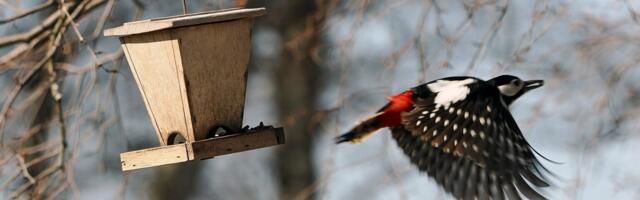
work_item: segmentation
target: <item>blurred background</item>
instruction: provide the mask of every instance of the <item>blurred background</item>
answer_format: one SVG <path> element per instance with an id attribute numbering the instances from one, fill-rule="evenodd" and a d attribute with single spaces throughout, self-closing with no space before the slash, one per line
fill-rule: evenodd
<path id="1" fill-rule="evenodd" d="M 544 163 L 557 175 L 555 187 L 545 192 L 552 199 L 640 199 L 640 171 L 635 162 L 639 159 L 640 97 L 640 2 L 631 0 L 539 1 L 479 0 L 321 0 L 309 1 L 263 0 L 188 0 L 188 11 L 197 12 L 236 7 L 267 7 L 267 14 L 254 20 L 252 50 L 244 123 L 253 126 L 262 123 L 286 127 L 287 145 L 222 156 L 207 160 L 152 168 L 122 173 L 118 153 L 157 146 L 157 140 L 136 84 L 116 38 L 102 36 L 102 31 L 130 21 L 182 14 L 182 3 L 175 0 L 0 0 L 0 199 L 373 199 L 449 199 L 433 181 L 413 167 L 395 144 L 387 130 L 380 131 L 360 145 L 334 145 L 332 139 L 383 105 L 385 97 L 430 80 L 447 76 L 469 75 L 487 79 L 502 74 L 513 74 L 525 79 L 545 79 L 546 85 L 518 100 L 511 108 L 513 115 L 533 147 L 549 158 L 563 164 Z"/>

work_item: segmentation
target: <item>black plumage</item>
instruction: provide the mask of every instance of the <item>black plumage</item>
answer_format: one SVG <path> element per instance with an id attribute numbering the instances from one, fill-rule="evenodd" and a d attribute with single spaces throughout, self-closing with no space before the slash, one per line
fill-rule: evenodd
<path id="1" fill-rule="evenodd" d="M 550 186 L 542 171 L 545 170 L 535 156 L 532 148 L 524 138 L 514 119 L 509 112 L 508 107 L 498 88 L 491 82 L 468 77 L 454 77 L 446 80 L 460 81 L 469 78 L 475 81 L 460 87 L 466 87 L 470 90 L 461 100 L 444 105 L 433 102 L 439 93 L 428 90 L 428 83 L 414 88 L 414 109 L 402 115 L 402 126 L 391 127 L 393 137 L 411 160 L 415 164 L 433 178 L 448 192 L 459 199 L 502 199 L 505 195 L 510 199 L 520 199 L 520 194 L 530 199 L 546 199 L 540 193 L 531 187 L 531 183 L 536 187 L 545 187 Z"/>
<path id="2" fill-rule="evenodd" d="M 415 87 L 396 96 L 389 97 L 390 102 L 371 117 L 358 125 L 349 132 L 336 138 L 336 142 L 358 143 L 379 128 L 389 127 L 398 145 L 417 167 L 431 177 L 446 191 L 458 199 L 520 199 L 524 197 L 531 199 L 546 199 L 541 193 L 540 189 L 549 186 L 549 181 L 546 177 L 550 172 L 544 168 L 535 155 L 537 153 L 525 139 L 509 110 L 509 105 L 528 91 L 542 86 L 543 82 L 539 80 L 523 81 L 514 76 L 502 75 L 486 81 L 472 77 L 451 77 L 435 80 Z"/>

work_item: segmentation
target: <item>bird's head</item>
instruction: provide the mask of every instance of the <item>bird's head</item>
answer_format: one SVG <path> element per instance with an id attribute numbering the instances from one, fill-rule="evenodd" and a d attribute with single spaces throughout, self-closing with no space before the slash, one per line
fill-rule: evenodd
<path id="1" fill-rule="evenodd" d="M 488 81 L 497 87 L 506 104 L 509 105 L 518 98 L 525 93 L 541 86 L 544 84 L 544 80 L 534 80 L 524 81 L 519 78 L 515 76 L 509 75 L 502 75 L 494 78 Z"/>

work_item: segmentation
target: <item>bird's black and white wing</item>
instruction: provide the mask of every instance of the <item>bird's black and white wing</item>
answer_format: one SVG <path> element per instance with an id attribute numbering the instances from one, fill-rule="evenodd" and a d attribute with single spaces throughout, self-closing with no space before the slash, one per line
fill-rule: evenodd
<path id="1" fill-rule="evenodd" d="M 481 80 L 456 78 L 457 80 L 441 80 L 418 87 L 413 110 L 402 115 L 403 127 L 391 127 L 393 137 L 415 165 L 430 176 L 447 191 L 459 199 L 503 199 L 505 195 L 511 199 L 520 199 L 522 195 L 531 199 L 546 199 L 530 186 L 545 187 L 549 185 L 541 170 L 546 170 L 535 157 L 534 151 L 525 139 L 496 88 Z"/>

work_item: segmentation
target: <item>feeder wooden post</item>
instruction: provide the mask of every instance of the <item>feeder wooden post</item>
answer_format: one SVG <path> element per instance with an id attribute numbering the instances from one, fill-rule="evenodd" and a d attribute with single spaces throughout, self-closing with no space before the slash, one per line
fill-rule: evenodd
<path id="1" fill-rule="evenodd" d="M 250 59 L 252 18 L 266 13 L 264 7 L 255 9 L 235 9 L 146 20 L 126 23 L 122 26 L 104 31 L 106 36 L 120 36 L 123 49 L 139 88 L 160 143 L 160 147 L 124 153 L 121 156 L 123 170 L 128 170 L 213 157 L 219 155 L 276 145 L 284 143 L 283 128 L 262 127 L 255 129 L 241 131 L 246 90 L 247 68 Z M 238 133 L 216 138 L 210 138 L 219 126 L 235 132 L 249 131 L 248 133 Z M 185 144 L 174 144 L 175 138 L 184 138 Z"/>

